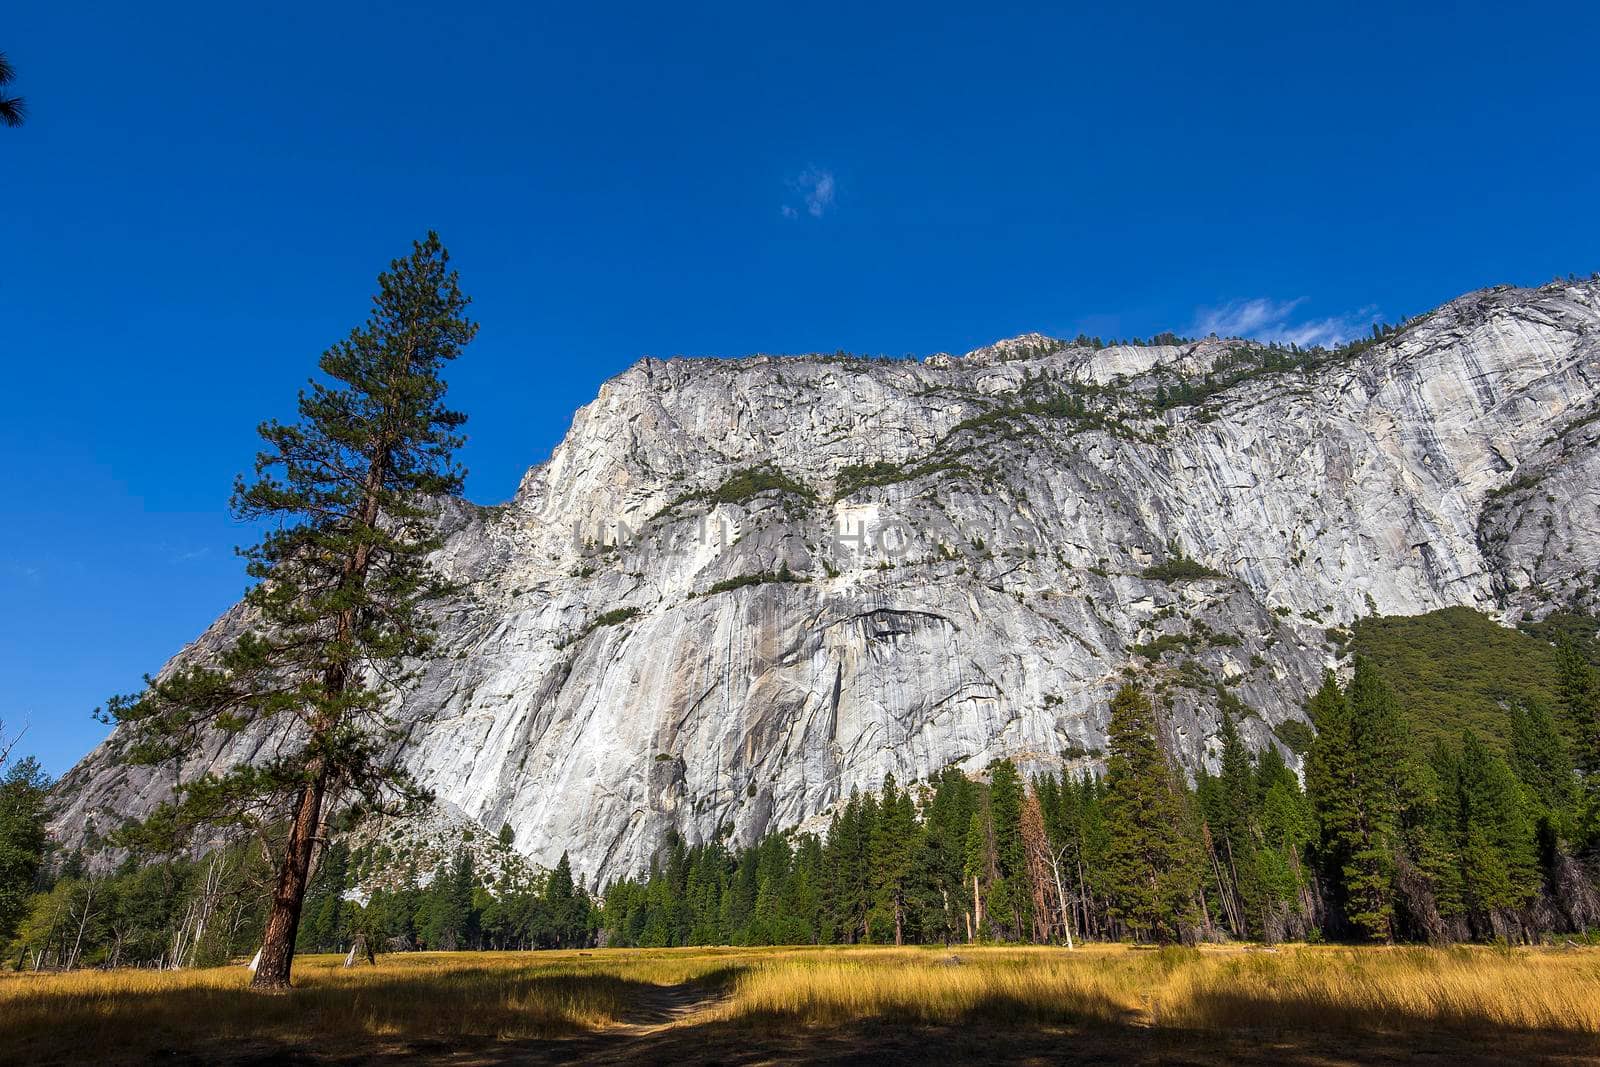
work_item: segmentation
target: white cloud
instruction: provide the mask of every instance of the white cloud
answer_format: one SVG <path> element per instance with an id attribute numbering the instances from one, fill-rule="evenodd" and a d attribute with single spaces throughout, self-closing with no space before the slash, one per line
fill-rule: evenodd
<path id="1" fill-rule="evenodd" d="M 1352 313 L 1315 319 L 1298 319 L 1294 313 L 1305 302 L 1305 298 L 1277 302 L 1266 297 L 1233 301 L 1220 307 L 1199 309 L 1189 332 L 1201 337 L 1214 333 L 1222 337 L 1242 337 L 1271 342 L 1290 343 L 1305 347 L 1338 345 L 1367 333 L 1373 323 L 1379 321 L 1378 309 L 1372 305 Z"/>
<path id="2" fill-rule="evenodd" d="M 810 167 L 788 183 L 792 191 L 799 196 L 806 214 L 819 219 L 834 206 L 836 195 L 836 179 L 831 171 L 814 167 Z M 786 219 L 799 219 L 801 207 L 791 203 L 782 206 L 781 213 Z"/>

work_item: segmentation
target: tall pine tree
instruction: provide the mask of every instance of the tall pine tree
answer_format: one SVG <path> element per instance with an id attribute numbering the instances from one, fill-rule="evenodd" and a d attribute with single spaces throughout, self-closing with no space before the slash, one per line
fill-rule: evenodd
<path id="1" fill-rule="evenodd" d="M 1137 941 L 1187 940 L 1196 920 L 1195 907 L 1199 886 L 1199 870 L 1194 842 L 1182 832 L 1187 820 L 1183 787 L 1168 762 L 1157 735 L 1158 726 L 1154 709 L 1138 687 L 1126 683 L 1111 700 L 1105 810 L 1108 839 L 1103 862 L 1110 915 Z"/>
<path id="2" fill-rule="evenodd" d="M 1032 889 L 1022 828 L 1023 782 L 1014 763 L 1008 759 L 999 761 L 992 766 L 990 789 L 990 804 L 996 873 L 987 906 L 990 922 L 1010 939 L 1023 939 L 1032 928 L 1033 912 Z"/>
<path id="3" fill-rule="evenodd" d="M 1402 817 L 1417 793 L 1409 737 L 1395 698 L 1368 660 L 1358 657 L 1348 691 L 1342 693 L 1329 672 L 1310 706 L 1311 717 L 1319 733 L 1307 758 L 1307 785 L 1319 815 L 1321 845 L 1328 878 L 1348 922 L 1358 934 L 1390 942 L 1395 938 L 1395 878 L 1401 854 Z"/>
<path id="4" fill-rule="evenodd" d="M 463 315 L 468 304 L 437 235 L 431 233 L 381 276 L 369 320 L 321 356 L 321 373 L 300 396 L 298 423 L 264 422 L 254 482 L 239 478 L 232 501 L 237 516 L 271 526 L 263 541 L 244 552 L 255 585 L 246 596 L 246 629 L 206 662 L 192 662 L 148 683 L 142 695 L 112 699 L 107 714 L 127 731 L 130 758 L 145 763 L 181 762 L 213 745 L 218 734 L 250 729 L 282 739 L 270 758 L 180 782 L 176 798 L 147 829 L 241 824 L 260 830 L 288 823 L 287 839 L 276 841 L 278 868 L 254 986 L 276 990 L 289 984 L 297 927 L 328 797 L 391 809 L 408 805 L 421 795 L 394 758 L 396 734 L 384 708 L 407 676 L 400 664 L 427 651 L 434 634 L 426 606 L 446 592 L 424 561 L 439 543 L 434 502 L 461 490 L 463 474 L 452 458 L 465 417 L 445 407 L 442 371 L 473 337 L 477 327 Z"/>

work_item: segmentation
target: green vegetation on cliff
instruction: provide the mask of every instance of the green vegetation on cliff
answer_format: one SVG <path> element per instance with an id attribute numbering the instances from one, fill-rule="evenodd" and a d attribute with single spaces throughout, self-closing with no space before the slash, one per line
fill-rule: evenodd
<path id="1" fill-rule="evenodd" d="M 1548 642 L 1500 625 L 1478 612 L 1461 606 L 1415 616 L 1376 616 L 1356 622 L 1350 650 L 1370 660 L 1406 710 L 1420 749 L 1439 739 L 1458 739 L 1463 728 L 1470 729 L 1496 750 L 1504 751 L 1509 735 L 1509 705 L 1532 702 L 1551 709 L 1558 705 L 1556 652 Z"/>

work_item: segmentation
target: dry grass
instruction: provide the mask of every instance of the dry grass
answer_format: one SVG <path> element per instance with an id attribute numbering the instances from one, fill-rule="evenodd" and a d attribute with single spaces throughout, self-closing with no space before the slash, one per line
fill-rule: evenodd
<path id="1" fill-rule="evenodd" d="M 868 1018 L 924 1024 L 950 1024 L 983 1019 L 1051 1024 L 1114 1024 L 1196 1031 L 1270 1030 L 1386 1033 L 1428 1028 L 1600 1035 L 1600 953 L 1589 951 L 1454 949 L 1367 949 L 1287 947 L 1278 950 L 1136 951 L 1120 946 L 1089 946 L 1071 954 L 1053 949 L 957 949 L 960 963 L 920 950 L 868 950 L 847 954 L 772 958 L 742 975 L 717 1013 L 724 1019 L 778 1017 L 823 1026 Z"/>
<path id="2" fill-rule="evenodd" d="M 84 972 L 62 975 L 0 974 L 0 1062 L 140 1061 L 182 1053 L 201 1060 L 283 1056 L 454 1055 L 473 1048 L 478 1063 L 495 1059 L 493 1050 L 615 1056 L 665 1026 L 689 1050 L 736 1035 L 834 1034 L 836 1041 L 858 1041 L 862 1026 L 1015 1034 L 1029 1028 L 1038 1042 L 1065 1031 L 1100 1034 L 1111 1049 L 1137 1047 L 1162 1034 L 1185 1042 L 1238 1041 L 1240 1032 L 1310 1043 L 1306 1035 L 1358 1035 L 1420 1049 L 1435 1035 L 1489 1035 L 1501 1051 L 1520 1038 L 1557 1039 L 1586 1053 L 1600 1047 L 1600 951 L 1285 947 L 1272 953 L 1247 949 L 1137 951 L 1115 945 L 1078 950 L 985 948 L 931 949 L 797 949 L 623 950 L 588 953 L 423 954 L 386 957 L 378 966 L 344 970 L 335 956 L 297 960 L 297 988 L 282 997 L 251 994 L 242 967 L 184 972 Z"/>
<path id="3" fill-rule="evenodd" d="M 385 956 L 377 967 L 342 968 L 342 956 L 301 957 L 295 962 L 295 989 L 279 997 L 252 993 L 243 967 L 180 971 L 84 971 L 65 974 L 0 974 L 0 1062 L 33 1062 L 52 1055 L 71 1061 L 86 1053 L 113 1050 L 131 1059 L 193 1046 L 198 1038 L 214 1046 L 290 1045 L 329 1050 L 387 1041 L 507 1042 L 556 1037 L 610 1026 L 627 1018 L 654 987 L 717 979 L 728 974 L 720 953 L 546 953 L 412 954 Z"/>

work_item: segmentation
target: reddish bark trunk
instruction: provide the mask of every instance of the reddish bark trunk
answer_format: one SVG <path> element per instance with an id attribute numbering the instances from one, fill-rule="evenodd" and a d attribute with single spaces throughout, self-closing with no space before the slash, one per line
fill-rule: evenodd
<path id="1" fill-rule="evenodd" d="M 255 989 L 280 990 L 289 987 L 299 919 L 310 871 L 326 782 L 326 772 L 319 767 L 302 790 L 275 885 L 256 971 L 251 984 Z"/>

